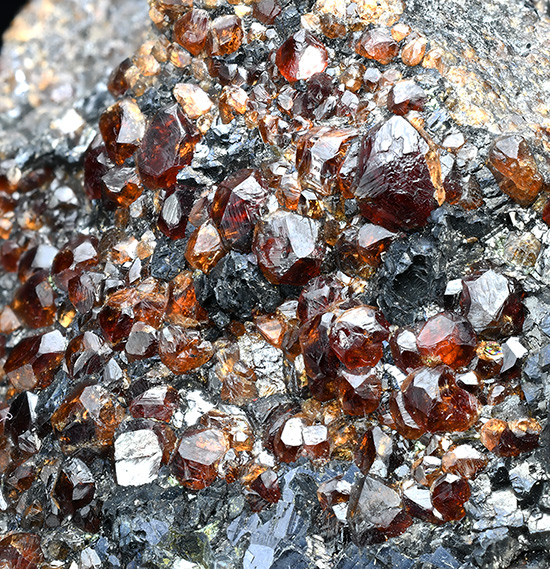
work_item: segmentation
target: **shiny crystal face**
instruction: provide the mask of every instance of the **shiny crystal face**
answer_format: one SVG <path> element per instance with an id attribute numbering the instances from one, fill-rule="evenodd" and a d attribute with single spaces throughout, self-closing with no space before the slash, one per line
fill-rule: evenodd
<path id="1" fill-rule="evenodd" d="M 502 118 L 502 106 L 523 103 L 526 86 L 512 88 L 505 66 L 498 68 L 498 90 L 477 68 L 514 53 L 514 70 L 528 60 L 533 82 L 544 72 L 542 32 L 515 6 L 445 6 L 464 27 L 462 12 L 477 11 L 475 40 L 492 39 L 477 52 L 433 5 L 434 19 L 395 0 L 366 3 L 318 0 L 312 4 L 265 0 L 243 3 L 149 0 L 152 28 L 142 45 L 61 119 L 49 121 L 60 137 L 47 153 L 25 146 L 9 156 L 0 148 L 0 568 L 195 567 L 269 568 L 436 567 L 548 567 L 532 565 L 531 543 L 542 556 L 550 529 L 545 448 L 550 342 L 548 255 L 550 213 L 547 123 L 531 127 L 532 116 L 544 108 L 543 96 Z M 44 69 L 40 81 L 61 103 L 71 90 Z M 17 56 L 25 65 L 11 82 L 21 97 L 34 61 Z M 0 109 L 22 120 L 21 136 L 30 129 L 21 108 L 5 107 L 0 88 Z M 529 42 L 498 35 L 518 32 L 518 22 L 528 22 Z M 494 11 L 507 22 L 482 32 Z M 457 55 L 447 36 L 461 44 Z M 42 99 L 33 92 L 28 107 Z"/>

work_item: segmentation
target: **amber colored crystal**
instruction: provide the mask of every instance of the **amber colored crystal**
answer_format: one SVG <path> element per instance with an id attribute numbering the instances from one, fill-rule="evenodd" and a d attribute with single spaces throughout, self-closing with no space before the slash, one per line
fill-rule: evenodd
<path id="1" fill-rule="evenodd" d="M 34 329 L 41 328 L 52 325 L 55 321 L 56 313 L 56 305 L 55 303 L 56 295 L 48 279 L 48 274 L 44 271 L 37 271 L 22 285 L 16 290 L 13 301 L 12 308 L 19 319 L 28 327 Z"/>
<path id="2" fill-rule="evenodd" d="M 173 90 L 174 97 L 178 102 L 187 116 L 191 119 L 197 119 L 206 114 L 212 108 L 213 103 L 207 93 L 197 85 L 189 83 L 177 83 Z"/>
<path id="3" fill-rule="evenodd" d="M 113 395 L 100 385 L 80 384 L 64 400 L 51 417 L 51 423 L 64 451 L 69 452 L 81 447 L 104 448 L 109 447 L 112 443 L 115 431 L 124 418 L 125 412 Z"/>
<path id="4" fill-rule="evenodd" d="M 78 458 L 71 458 L 61 469 L 53 490 L 53 495 L 61 512 L 65 515 L 73 515 L 77 509 L 81 508 L 89 504 L 92 500 L 95 494 L 95 483 L 94 478 L 91 472 L 84 462 Z"/>
<path id="5" fill-rule="evenodd" d="M 399 45 L 393 38 L 388 28 L 375 28 L 366 31 L 362 34 L 355 46 L 355 51 L 360 55 L 366 58 L 375 60 L 384 65 L 389 63 L 399 54 Z"/>
<path id="6" fill-rule="evenodd" d="M 537 420 L 530 418 L 507 422 L 500 419 L 492 419 L 483 424 L 481 431 L 481 441 L 488 450 L 499 456 L 517 456 L 524 452 L 528 452 L 538 447 L 539 443 L 539 437 L 542 430 L 541 426 Z"/>
<path id="7" fill-rule="evenodd" d="M 125 345 L 125 351 L 129 361 L 145 359 L 152 357 L 158 352 L 157 330 L 148 324 L 141 322 L 135 322 L 132 327 L 129 334 L 128 339 Z"/>
<path id="8" fill-rule="evenodd" d="M 435 456 L 427 455 L 418 460 L 413 463 L 413 469 L 412 469 L 414 480 L 425 486 L 431 485 L 441 474 L 441 459 Z"/>
<path id="9" fill-rule="evenodd" d="M 347 370 L 343 369 L 339 371 L 338 393 L 338 397 L 343 410 L 346 414 L 354 416 L 360 416 L 371 413 L 377 409 L 382 395 L 382 382 L 379 370 L 367 368 L 363 369 L 359 368 L 354 370 Z"/>
<path id="10" fill-rule="evenodd" d="M 105 146 L 99 134 L 90 144 L 84 156 L 84 181 L 83 186 L 88 199 L 92 200 L 101 199 L 103 193 L 104 187 L 103 177 L 114 164 L 108 158 Z"/>
<path id="11" fill-rule="evenodd" d="M 254 435 L 252 428 L 248 422 L 244 413 L 225 413 L 219 410 L 213 409 L 201 417 L 200 424 L 208 428 L 215 428 L 222 431 L 226 440 L 231 448 L 238 452 L 246 451 L 247 452 L 251 451 L 254 443 Z"/>
<path id="12" fill-rule="evenodd" d="M 55 372 L 61 363 L 65 352 L 65 338 L 58 330 L 44 334 L 23 339 L 12 349 L 4 365 L 4 371 L 12 385 L 18 390 L 24 390 L 43 389 L 51 384 Z"/>
<path id="13" fill-rule="evenodd" d="M 132 66 L 132 60 L 127 58 L 121 62 L 110 74 L 107 87 L 110 93 L 115 97 L 121 97 L 127 92 L 130 86 L 127 77 L 127 73 Z"/>
<path id="14" fill-rule="evenodd" d="M 491 269 L 484 272 L 475 274 L 463 280 L 463 289 L 460 299 L 460 306 L 463 313 L 478 334 L 490 339 L 519 334 L 522 330 L 525 317 L 525 309 L 522 303 L 522 293 L 516 283 L 504 275 Z"/>
<path id="15" fill-rule="evenodd" d="M 13 311 L 9 306 L 6 306 L 0 310 L 0 334 L 10 334 L 21 327 L 21 323 Z"/>
<path id="16" fill-rule="evenodd" d="M 371 222 L 391 230 L 402 229 L 415 229 L 426 225 L 429 215 L 437 205 L 434 196 L 435 188 L 432 182 L 426 156 L 429 150 L 428 145 L 415 128 L 403 117 L 396 116 L 370 129 L 363 141 L 359 156 L 356 182 L 352 190 L 358 200 L 363 215 Z"/>
<path id="17" fill-rule="evenodd" d="M 366 476 L 354 484 L 351 491 L 347 518 L 354 542 L 361 546 L 371 543 L 384 541 L 388 538 L 402 534 L 412 523 L 412 519 L 403 509 L 401 498 L 395 490 L 374 477 Z"/>
<path id="18" fill-rule="evenodd" d="M 304 441 L 303 437 L 304 423 L 301 417 L 291 417 L 281 425 L 273 440 L 273 450 L 276 457 L 282 462 L 291 463 L 297 460 L 303 448 Z"/>
<path id="19" fill-rule="evenodd" d="M 323 510 L 335 513 L 339 519 L 340 507 L 347 505 L 350 496 L 351 486 L 347 481 L 344 480 L 341 474 L 320 484 L 317 491 L 317 496 L 320 504 Z"/>
<path id="20" fill-rule="evenodd" d="M 177 20 L 174 26 L 174 40 L 193 55 L 197 56 L 205 47 L 210 25 L 210 19 L 208 14 L 205 10 L 199 9 L 192 9 Z"/>
<path id="21" fill-rule="evenodd" d="M 502 191 L 509 195 L 513 200 L 523 206 L 527 206 L 534 202 L 543 187 L 543 180 L 528 144 L 524 138 L 516 134 L 502 135 L 494 141 L 489 149 L 488 159 L 487 163 L 499 185 Z"/>
<path id="22" fill-rule="evenodd" d="M 68 282 L 68 295 L 70 301 L 76 310 L 82 314 L 88 313 L 95 305 L 98 299 L 99 287 L 99 282 L 102 278 L 101 275 L 84 272 L 73 277 Z"/>
<path id="23" fill-rule="evenodd" d="M 112 346 L 116 346 L 125 342 L 127 339 L 134 322 L 134 313 L 132 309 L 138 301 L 138 293 L 133 289 L 123 289 L 110 295 L 105 302 L 99 314 L 98 321 L 105 338 Z"/>
<path id="24" fill-rule="evenodd" d="M 39 536 L 31 533 L 11 533 L 0 539 L 0 567 L 7 569 L 39 569 L 42 565 L 44 558 L 41 547 L 41 541 Z"/>
<path id="25" fill-rule="evenodd" d="M 427 430 L 419 424 L 415 420 L 406 408 L 404 395 L 402 391 L 393 391 L 389 400 L 389 407 L 392 418 L 394 422 L 394 427 L 400 435 L 408 439 L 415 440 L 421 437 Z"/>
<path id="26" fill-rule="evenodd" d="M 243 33 L 242 24 L 240 18 L 234 15 L 220 16 L 213 20 L 211 25 L 206 44 L 207 51 L 210 56 L 221 56 L 233 53 L 239 49 L 241 45 L 243 37 Z"/>
<path id="27" fill-rule="evenodd" d="M 65 247 L 58 252 L 54 258 L 51 267 L 51 273 L 56 286 L 64 290 L 68 290 L 68 284 L 71 279 L 85 269 L 92 267 L 98 263 L 99 259 L 97 238 L 81 235 L 70 240 Z"/>
<path id="28" fill-rule="evenodd" d="M 418 350 L 416 339 L 416 335 L 411 329 L 403 328 L 395 331 L 390 338 L 389 343 L 393 359 L 396 366 L 404 372 L 408 373 L 422 366 L 423 364 L 422 359 Z"/>
<path id="29" fill-rule="evenodd" d="M 34 273 L 41 270 L 47 270 L 51 268 L 54 259 L 58 253 L 58 250 L 54 247 L 44 244 L 28 248 L 21 256 L 18 265 L 18 275 L 19 279 L 23 284 Z"/>
<path id="30" fill-rule="evenodd" d="M 157 221 L 158 227 L 167 237 L 174 240 L 184 238 L 186 235 L 187 222 L 193 205 L 195 196 L 193 188 L 179 184 L 168 190 Z"/>
<path id="31" fill-rule="evenodd" d="M 285 321 L 281 316 L 271 314 L 269 315 L 262 315 L 257 318 L 255 322 L 257 329 L 265 340 L 275 347 L 281 349 L 282 349 L 284 339 L 288 329 L 288 327 Z"/>
<path id="32" fill-rule="evenodd" d="M 182 168 L 191 162 L 195 146 L 199 139 L 199 134 L 195 127 L 183 113 L 178 104 L 174 104 L 161 110 L 154 116 L 146 130 L 139 150 L 137 154 L 137 163 L 139 174 L 144 185 L 152 189 L 167 188 L 175 184 L 177 175 Z"/>
<path id="33" fill-rule="evenodd" d="M 421 368 L 411 373 L 401 385 L 405 407 L 415 421 L 422 427 L 431 432 L 460 431 L 468 430 L 477 420 L 480 410 L 480 406 L 477 400 L 473 395 L 456 385 L 455 375 L 451 369 L 445 366 L 440 366 L 435 368 Z"/>
<path id="34" fill-rule="evenodd" d="M 65 361 L 68 373 L 71 378 L 78 378 L 90 375 L 99 371 L 111 352 L 103 340 L 91 331 L 87 331 L 75 337 L 70 341 L 65 352 Z"/>
<path id="35" fill-rule="evenodd" d="M 252 15 L 255 19 L 266 25 L 271 25 L 275 20 L 282 10 L 278 0 L 255 0 L 254 2 Z"/>
<path id="36" fill-rule="evenodd" d="M 471 493 L 469 483 L 464 479 L 458 476 L 451 474 L 444 474 L 431 485 L 432 502 L 437 511 L 441 513 L 445 521 L 460 520 L 465 516 L 464 503 L 469 500 Z"/>
<path id="37" fill-rule="evenodd" d="M 122 165 L 126 160 L 132 156 L 137 149 L 144 133 L 145 127 L 145 119 L 134 99 L 129 98 L 120 100 L 103 112 L 99 120 L 99 127 L 105 146 L 108 157 L 117 165 Z"/>
<path id="38" fill-rule="evenodd" d="M 327 401 L 335 397 L 336 393 L 337 373 L 339 361 L 331 346 L 329 339 L 329 333 L 330 327 L 335 317 L 333 313 L 325 313 L 317 316 L 302 328 L 300 335 L 300 345 L 303 356 L 311 396 L 320 401 Z"/>
<path id="39" fill-rule="evenodd" d="M 109 202 L 121 207 L 128 207 L 140 197 L 143 191 L 143 187 L 141 183 L 135 168 L 129 167 L 113 168 L 107 171 L 101 178 L 103 184 L 102 193 L 102 197 L 104 201 Z"/>
<path id="40" fill-rule="evenodd" d="M 181 328 L 173 325 L 169 325 L 162 329 L 160 333 L 158 347 L 161 361 L 175 374 L 184 374 L 203 365 L 214 355 L 212 344 L 208 341 L 203 339 L 199 331 Z"/>
<path id="41" fill-rule="evenodd" d="M 250 484 L 246 496 L 251 507 L 252 511 L 256 512 L 260 511 L 270 504 L 277 503 L 281 498 L 281 491 L 278 482 L 277 474 L 272 470 L 268 469 L 257 476 Z"/>
<path id="42" fill-rule="evenodd" d="M 376 449 L 373 434 L 373 429 L 368 429 L 362 437 L 354 453 L 354 461 L 364 475 L 368 473 L 376 457 Z"/>
<path id="43" fill-rule="evenodd" d="M 169 422 L 174 412 L 178 407 L 180 398 L 177 390 L 170 386 L 160 386 L 150 388 L 134 398 L 129 405 L 129 411 L 132 416 L 136 418 L 147 418 L 154 419 L 165 422 Z"/>
<path id="44" fill-rule="evenodd" d="M 197 301 L 193 278 L 190 271 L 183 271 L 170 282 L 169 299 L 165 317 L 167 322 L 185 327 L 195 327 L 199 322 L 207 321 L 207 314 Z"/>
<path id="45" fill-rule="evenodd" d="M 302 29 L 286 40 L 278 50 L 276 54 L 276 64 L 281 74 L 290 82 L 301 80 L 308 79 L 317 73 L 323 72 L 326 68 L 328 64 L 328 53 L 324 45 L 314 36 L 309 32 Z"/>
<path id="46" fill-rule="evenodd" d="M 468 479 L 474 479 L 478 473 L 485 468 L 488 462 L 488 458 L 483 454 L 470 445 L 465 444 L 451 447 L 443 456 L 441 465 L 444 472 L 453 474 Z"/>
<path id="47" fill-rule="evenodd" d="M 404 64 L 408 66 L 415 66 L 420 64 L 426 52 L 426 49 L 428 42 L 425 38 L 413 36 L 407 39 L 401 53 L 401 58 Z"/>
<path id="48" fill-rule="evenodd" d="M 495 341 L 481 341 L 476 350 L 477 361 L 476 362 L 475 371 L 481 379 L 490 379 L 499 376 L 504 359 L 501 345 Z"/>
<path id="49" fill-rule="evenodd" d="M 382 356 L 383 348 L 382 343 L 389 338 L 389 325 L 382 314 L 376 308 L 369 306 L 360 306 L 346 310 L 338 316 L 332 325 L 330 333 L 330 343 L 333 350 L 339 359 L 347 368 L 352 369 L 376 365 Z"/>
<path id="50" fill-rule="evenodd" d="M 233 86 L 229 85 L 224 87 L 219 97 L 219 110 L 221 119 L 224 124 L 231 122 L 236 115 L 244 115 L 247 109 L 248 95 L 243 89 L 237 86 Z"/>
<path id="51" fill-rule="evenodd" d="M 342 302 L 349 299 L 349 289 L 338 278 L 332 275 L 321 275 L 311 280 L 302 290 L 298 301 L 297 314 L 302 322 L 307 322 L 316 316 L 330 310 Z"/>
<path id="52" fill-rule="evenodd" d="M 428 319 L 421 329 L 417 337 L 417 349 L 427 365 L 436 365 L 443 363 L 455 369 L 468 365 L 474 356 L 477 344 L 477 339 L 473 327 L 464 317 L 448 312 L 443 312 Z"/>
<path id="53" fill-rule="evenodd" d="M 391 242 L 396 234 L 380 226 L 367 223 L 360 226 L 353 225 L 342 232 L 335 246 L 338 256 L 340 266 L 343 271 L 367 276 L 373 267 L 379 266 L 381 259 L 381 254 Z"/>
<path id="54" fill-rule="evenodd" d="M 422 111 L 426 97 L 425 91 L 413 80 L 403 80 L 398 82 L 393 85 L 388 94 L 387 105 L 388 109 L 393 113 L 397 115 L 404 115 L 411 111 Z"/>
<path id="55" fill-rule="evenodd" d="M 444 522 L 441 514 L 436 510 L 435 510 L 432 502 L 430 490 L 416 485 L 411 485 L 404 489 L 403 494 L 403 502 L 407 512 L 413 517 L 435 524 L 439 525 Z"/>
<path id="56" fill-rule="evenodd" d="M 312 129 L 299 139 L 296 152 L 296 165 L 298 173 L 298 180 L 303 188 L 308 188 L 323 196 L 332 194 L 336 185 L 335 175 L 343 161 L 349 144 L 357 135 L 357 130 L 348 128 L 344 129 L 338 129 L 326 127 L 318 127 Z"/>
<path id="57" fill-rule="evenodd" d="M 186 250 L 185 255 L 186 260 L 193 269 L 197 269 L 207 273 L 211 270 L 224 255 L 225 251 L 220 234 L 218 230 L 212 221 L 207 221 L 200 226 L 194 231 L 189 239 Z"/>
<path id="58" fill-rule="evenodd" d="M 321 263 L 324 257 L 325 248 L 320 237 L 319 225 L 316 221 L 291 212 L 279 210 L 257 223 L 252 250 L 264 275 L 274 284 L 282 284 L 303 285 L 320 273 Z"/>
<path id="59" fill-rule="evenodd" d="M 236 405 L 243 405 L 257 398 L 258 394 L 255 383 L 256 377 L 254 370 L 240 360 L 233 365 L 231 369 L 222 379 L 223 382 L 220 395 L 223 400 Z"/>
<path id="60" fill-rule="evenodd" d="M 197 429 L 193 428 L 184 432 L 172 460 L 172 472 L 181 484 L 193 490 L 199 490 L 211 485 L 217 477 L 217 466 L 227 450 L 227 444 L 223 433 L 218 429 Z"/>
<path id="61" fill-rule="evenodd" d="M 13 240 L 4 240 L 0 245 L 0 262 L 4 270 L 11 273 L 16 272 L 17 270 L 20 257 L 25 249 Z"/>
<path id="62" fill-rule="evenodd" d="M 246 169 L 232 174 L 219 184 L 211 205 L 211 213 L 212 219 L 217 226 L 227 248 L 243 252 L 248 252 L 251 246 L 253 230 L 259 217 L 260 209 L 267 198 L 268 192 L 267 184 L 258 171 Z"/>

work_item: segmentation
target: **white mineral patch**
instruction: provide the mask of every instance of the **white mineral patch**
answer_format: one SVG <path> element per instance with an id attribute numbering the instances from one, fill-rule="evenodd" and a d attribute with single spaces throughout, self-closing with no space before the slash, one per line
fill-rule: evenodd
<path id="1" fill-rule="evenodd" d="M 162 450 L 155 432 L 145 429 L 121 434 L 115 441 L 115 466 L 117 482 L 122 486 L 138 486 L 150 483 L 157 478 L 158 471 L 160 467 L 162 456 Z"/>

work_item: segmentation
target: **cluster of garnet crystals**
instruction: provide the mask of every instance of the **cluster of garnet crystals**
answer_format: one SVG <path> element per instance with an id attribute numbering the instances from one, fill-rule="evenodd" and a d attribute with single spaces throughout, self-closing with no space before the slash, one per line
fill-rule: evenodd
<path id="1" fill-rule="evenodd" d="M 305 458 L 321 465 L 332 458 L 354 461 L 363 474 L 351 487 L 341 476 L 324 482 L 317 492 L 326 516 L 347 522 L 357 544 L 379 541 L 402 533 L 416 517 L 436 524 L 462 519 L 470 493 L 469 483 L 489 462 L 476 437 L 488 451 L 505 458 L 536 449 L 541 428 L 534 418 L 480 420 L 481 409 L 519 392 L 520 361 L 507 343 L 522 332 L 525 315 L 521 291 L 514 280 L 489 267 L 478 269 L 448 287 L 443 310 L 412 327 L 393 326 L 377 307 L 362 302 L 365 280 L 373 275 L 390 243 L 428 225 L 432 212 L 444 202 L 470 210 L 478 202 L 462 190 L 452 154 L 443 166 L 435 144 L 422 127 L 421 114 L 426 94 L 414 80 L 398 81 L 381 67 L 399 57 L 407 67 L 420 64 L 427 41 L 400 28 L 367 28 L 354 44 L 357 60 L 337 81 L 325 43 L 310 31 L 298 30 L 273 48 L 269 66 L 257 68 L 233 57 L 247 42 L 259 41 L 235 14 L 211 18 L 209 11 L 158 0 L 151 9 L 164 40 L 154 49 L 141 53 L 138 66 L 143 77 L 153 77 L 161 63 L 189 65 L 219 82 L 207 93 L 195 79 L 174 86 L 172 101 L 153 110 L 141 104 L 142 82 L 131 81 L 133 64 L 126 62 L 111 77 L 110 89 L 119 99 L 99 117 L 99 134 L 87 150 L 84 162 L 84 192 L 113 222 L 104 234 L 77 234 L 61 247 L 25 241 L 4 240 L 0 252 L 3 270 L 16 273 L 19 282 L 11 304 L 0 311 L 4 380 L 7 384 L 7 402 L 0 404 L 0 472 L 4 480 L 0 498 L 28 530 L 66 523 L 93 533 L 101 527 L 102 503 L 96 492 L 95 458 L 113 461 L 118 485 L 143 485 L 168 472 L 187 490 L 202 490 L 220 478 L 241 484 L 251 508 L 256 512 L 281 499 L 277 467 Z M 258 130 L 265 145 L 293 148 L 281 161 L 224 173 L 214 187 L 204 188 L 184 176 L 214 119 L 226 125 L 236 120 Z M 526 142 L 516 135 L 498 138 L 489 151 L 489 165 L 503 191 L 522 206 L 534 202 L 542 187 L 541 177 Z M 275 349 L 295 372 L 285 400 L 271 402 L 254 430 L 246 412 L 273 393 L 258 381 L 257 370 L 240 354 L 239 339 L 247 334 Z M 194 425 L 182 428 L 183 391 L 176 390 L 174 375 L 205 379 L 205 369 L 215 377 L 216 398 L 232 406 L 206 412 Z M 43 558 L 33 534 L 15 533 L 0 541 L 0 565 L 36 567 Z M 254 275 L 256 295 L 268 291 L 278 304 L 268 312 L 259 301 L 244 318 L 236 306 L 247 298 L 229 299 L 239 266 L 239 274 Z M 409 478 L 399 482 L 388 465 L 400 464 L 398 443 L 419 441 Z M 178 260 L 165 262 L 176 274 L 153 272 L 153 256 L 166 240 L 184 252 Z M 253 6 L 253 17 L 268 31 L 282 12 L 277 0 L 261 0 Z M 228 285 L 215 290 L 217 313 L 205 299 L 205 283 L 218 280 L 226 274 Z M 385 116 L 362 135 L 358 126 L 376 106 L 385 108 Z M 133 378 L 132 365 L 154 359 L 160 372 Z M 43 439 L 50 436 L 61 455 L 50 460 L 43 453 Z M 6 349 L 4 341 L 23 326 L 33 331 Z M 327 38 L 345 34 L 335 22 L 322 21 Z M 275 458 L 271 466 L 257 458 L 259 446 Z M 464 443 L 450 446 L 445 434 L 459 432 Z M 60 400 L 53 407 L 40 400 L 42 392 Z M 341 120 L 337 129 L 322 123 L 331 117 Z M 56 381 L 69 386 L 56 392 Z"/>

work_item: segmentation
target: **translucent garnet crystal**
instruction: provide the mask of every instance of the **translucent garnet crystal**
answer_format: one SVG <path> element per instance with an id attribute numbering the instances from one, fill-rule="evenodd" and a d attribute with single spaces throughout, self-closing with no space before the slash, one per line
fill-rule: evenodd
<path id="1" fill-rule="evenodd" d="M 41 547 L 41 541 L 39 536 L 29 533 L 11 533 L 0 539 L 0 566 L 9 569 L 38 569 L 42 566 L 44 559 Z"/>
<path id="2" fill-rule="evenodd" d="M 363 546 L 369 543 L 383 542 L 390 537 L 394 537 L 403 533 L 412 523 L 410 515 L 405 512 L 399 494 L 391 487 L 371 476 L 366 476 L 353 485 L 351 492 L 347 518 L 354 541 L 359 545 Z"/>
<path id="3" fill-rule="evenodd" d="M 534 202 L 543 187 L 543 180 L 528 144 L 524 138 L 518 135 L 504 135 L 494 141 L 489 150 L 488 165 L 499 184 L 501 189 L 520 205 L 527 206 Z"/>
<path id="4" fill-rule="evenodd" d="M 325 248 L 321 238 L 319 225 L 315 220 L 290 212 L 279 210 L 257 223 L 252 250 L 256 257 L 261 270 L 268 280 L 275 284 L 305 285 L 312 277 L 319 275 L 322 261 L 324 257 Z"/>
<path id="5" fill-rule="evenodd" d="M 174 28 L 174 40 L 193 55 L 197 56 L 205 47 L 210 26 L 210 18 L 207 11 L 200 9 L 192 9 L 176 21 Z"/>
<path id="6" fill-rule="evenodd" d="M 240 18 L 234 15 L 225 15 L 217 18 L 212 22 L 206 44 L 207 51 L 210 56 L 220 56 L 230 54 L 238 50 L 242 43 L 243 33 L 242 24 Z"/>
<path id="7" fill-rule="evenodd" d="M 214 354 L 212 344 L 208 341 L 203 339 L 201 333 L 196 330 L 188 330 L 174 325 L 170 325 L 161 330 L 158 347 L 161 360 L 171 371 L 177 374 L 182 374 L 199 367 L 211 359 Z"/>
<path id="8" fill-rule="evenodd" d="M 87 465 L 79 458 L 73 457 L 66 462 L 62 467 L 60 471 L 52 493 L 54 498 L 57 503 L 59 508 L 64 515 L 73 515 L 79 509 L 89 504 L 93 499 L 95 492 L 95 481 L 93 476 Z"/>
<path id="9" fill-rule="evenodd" d="M 267 185 L 259 172 L 249 169 L 244 169 L 233 174 L 220 183 L 216 191 L 211 207 L 211 216 L 218 229 L 227 248 L 243 252 L 250 251 L 252 240 L 253 229 L 259 217 L 260 209 L 268 195 Z"/>
<path id="10" fill-rule="evenodd" d="M 184 432 L 172 460 L 172 472 L 181 484 L 193 490 L 199 490 L 212 484 L 217 476 L 217 466 L 227 450 L 227 444 L 222 431 L 218 429 L 191 429 Z"/>
<path id="11" fill-rule="evenodd" d="M 342 369 L 339 373 L 338 392 L 338 397 L 343 410 L 347 415 L 359 416 L 371 413 L 377 409 L 382 395 L 382 380 L 380 370 L 376 368 L 359 368 L 361 369 L 349 370 Z"/>
<path id="12" fill-rule="evenodd" d="M 481 441 L 487 449 L 499 456 L 517 456 L 524 452 L 528 452 L 538 447 L 539 443 L 539 437 L 542 430 L 541 426 L 536 419 L 528 418 L 515 421 L 507 422 L 500 419 L 492 419 L 483 424 L 481 431 Z"/>
<path id="13" fill-rule="evenodd" d="M 145 131 L 141 145 L 137 155 L 137 162 L 139 174 L 142 181 L 148 188 L 155 189 L 172 187 L 175 183 L 177 175 L 183 167 L 191 162 L 195 146 L 199 139 L 199 134 L 195 127 L 183 113 L 178 105 L 176 104 L 160 110 L 153 118 Z"/>
<path id="14" fill-rule="evenodd" d="M 501 336 L 508 336 L 517 334 L 521 332 L 525 318 L 525 309 L 522 302 L 522 292 L 513 280 L 491 269 L 484 272 L 475 274 L 463 280 L 463 287 L 460 299 L 460 306 L 463 313 L 472 325 L 476 332 L 486 338 L 495 339 Z"/>
<path id="15" fill-rule="evenodd" d="M 55 372 L 63 360 L 66 344 L 65 338 L 58 330 L 44 334 L 23 339 L 13 348 L 4 364 L 4 371 L 12 385 L 18 390 L 24 390 L 43 389 L 51 384 Z"/>
<path id="16" fill-rule="evenodd" d="M 330 346 L 338 358 L 347 368 L 352 369 L 376 365 L 381 359 L 383 352 L 383 342 L 389 338 L 389 325 L 380 311 L 371 306 L 359 306 L 342 312 L 333 322 L 330 332 Z"/>
<path id="17" fill-rule="evenodd" d="M 328 64 L 328 53 L 324 45 L 314 36 L 309 32 L 304 30 L 300 30 L 284 42 L 277 52 L 276 57 L 276 64 L 280 72 L 288 81 L 293 82 L 310 78 L 317 73 L 323 72 Z"/>
<path id="18" fill-rule="evenodd" d="M 399 53 L 399 45 L 393 38 L 388 28 L 375 28 L 366 31 L 361 35 L 355 47 L 355 51 L 360 55 L 366 58 L 378 61 L 380 63 L 385 65 L 391 62 Z"/>
<path id="19" fill-rule="evenodd" d="M 358 201 L 362 213 L 369 221 L 393 231 L 400 229 L 417 229 L 427 224 L 428 218 L 437 205 L 434 196 L 435 190 L 426 158 L 429 146 L 416 129 L 404 118 L 397 116 L 372 128 L 363 140 L 359 156 L 356 179 L 352 191 Z"/>
<path id="20" fill-rule="evenodd" d="M 53 288 L 50 283 L 48 274 L 44 271 L 37 271 L 27 281 L 16 290 L 13 301 L 13 310 L 20 320 L 29 328 L 36 329 L 50 326 L 55 322 L 56 312 L 56 305 L 55 303 L 56 295 Z"/>
<path id="21" fill-rule="evenodd" d="M 475 355 L 477 340 L 473 327 L 464 317 L 448 312 L 444 312 L 434 316 L 426 321 L 419 333 L 417 339 L 418 351 L 428 365 L 443 363 L 455 369 L 468 365 Z"/>
<path id="22" fill-rule="evenodd" d="M 157 223 L 158 227 L 165 235 L 171 239 L 183 239 L 186 235 L 186 230 L 189 217 L 194 202 L 195 196 L 194 189 L 190 187 L 179 184 L 168 190 L 159 215 Z"/>
<path id="23" fill-rule="evenodd" d="M 477 421 L 480 410 L 480 405 L 474 396 L 457 385 L 454 373 L 451 369 L 445 366 L 439 366 L 435 368 L 421 368 L 411 373 L 401 385 L 404 406 L 414 420 L 422 427 L 431 432 L 466 431 Z"/>
<path id="24" fill-rule="evenodd" d="M 101 116 L 99 122 L 99 128 L 104 141 L 107 154 L 110 159 L 117 165 L 122 165 L 126 159 L 130 158 L 137 149 L 145 131 L 145 119 L 135 100 L 131 99 L 124 99 L 117 102 L 106 110 Z"/>
<path id="25" fill-rule="evenodd" d="M 116 429 L 123 419 L 125 414 L 123 409 L 113 395 L 100 385 L 94 385 L 82 384 L 69 394 L 51 417 L 51 424 L 60 442 L 64 452 L 71 452 L 81 447 L 85 448 L 90 447 L 100 449 L 110 447 L 113 441 L 113 437 Z"/>
<path id="26" fill-rule="evenodd" d="M 278 482 L 277 474 L 273 470 L 268 469 L 257 476 L 250 484 L 249 489 L 245 494 L 251 507 L 252 511 L 256 512 L 260 511 L 269 505 L 278 502 L 281 497 L 281 491 Z"/>
<path id="27" fill-rule="evenodd" d="M 445 521 L 458 520 L 462 519 L 466 513 L 463 506 L 469 499 L 471 494 L 469 483 L 464 479 L 458 476 L 451 474 L 444 474 L 435 481 L 431 486 L 432 502 L 437 511 L 440 512 Z"/>

